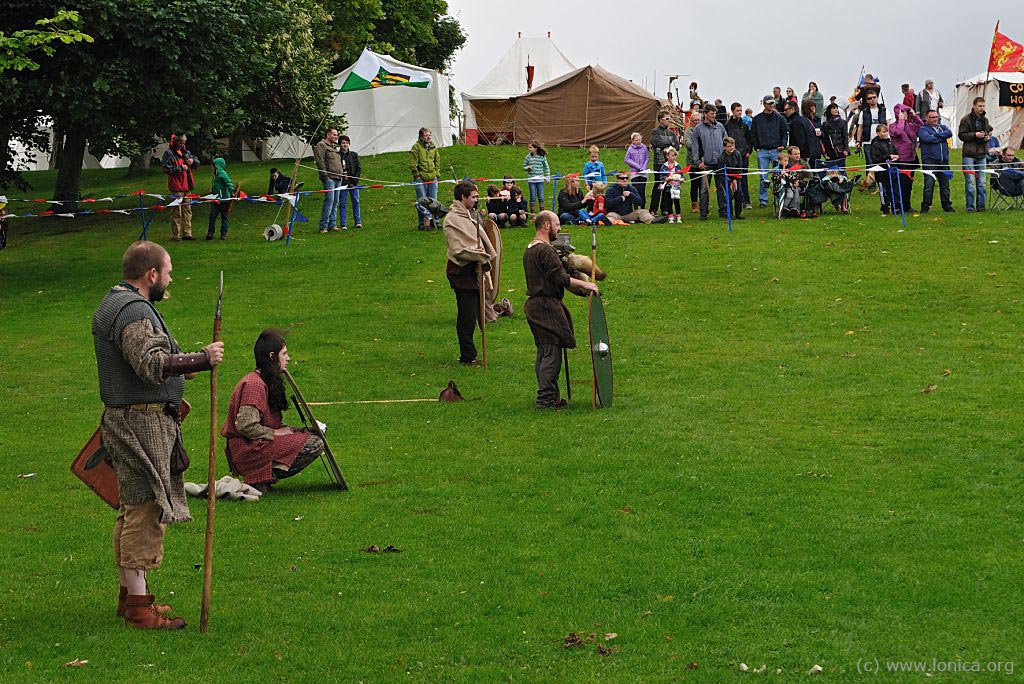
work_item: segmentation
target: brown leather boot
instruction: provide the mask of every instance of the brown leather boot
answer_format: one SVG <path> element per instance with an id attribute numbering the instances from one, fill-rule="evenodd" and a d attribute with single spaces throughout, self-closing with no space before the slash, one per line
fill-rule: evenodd
<path id="1" fill-rule="evenodd" d="M 125 613 L 128 593 L 126 587 L 120 586 L 117 611 L 117 617 L 124 617 Z M 162 614 L 167 614 L 172 611 L 172 607 L 166 604 L 154 604 L 155 609 Z"/>
<path id="2" fill-rule="evenodd" d="M 697 202 L 691 202 L 691 213 L 698 213 L 699 211 L 699 203 Z"/>
<path id="3" fill-rule="evenodd" d="M 153 595 L 148 595 L 135 596 L 131 595 L 127 596 L 125 615 L 124 617 L 126 625 L 139 629 L 156 629 L 160 630 L 181 629 L 186 628 L 186 622 L 180 617 L 170 618 L 159 612 L 153 602 Z"/>

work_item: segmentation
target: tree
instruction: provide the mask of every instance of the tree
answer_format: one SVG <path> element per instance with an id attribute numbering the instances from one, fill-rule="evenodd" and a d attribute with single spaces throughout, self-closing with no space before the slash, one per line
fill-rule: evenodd
<path id="1" fill-rule="evenodd" d="M 40 66 L 29 56 L 32 52 L 41 51 L 47 56 L 55 55 L 56 49 L 53 43 L 71 44 L 77 42 L 93 42 L 92 37 L 71 27 L 78 24 L 80 20 L 77 12 L 61 9 L 51 18 L 40 19 L 34 22 L 38 29 L 21 29 L 7 36 L 0 30 L 0 73 L 7 71 L 35 70 Z"/>
<path id="2" fill-rule="evenodd" d="M 310 127 L 328 111 L 331 100 L 329 61 L 313 47 L 313 22 L 327 19 L 316 0 L 237 0 L 229 4 L 216 0 L 166 0 L 158 4 L 145 0 L 78 0 L 74 3 L 95 42 L 76 51 L 43 57 L 38 70 L 20 76 L 15 93 L 23 105 L 21 111 L 35 107 L 37 124 L 48 119 L 63 135 L 54 199 L 70 202 L 77 197 L 82 161 L 87 147 L 96 154 L 135 154 L 175 131 L 188 133 L 194 141 L 208 140 L 246 128 L 263 135 Z M 8 0 L 14 15 L 39 12 L 39 2 Z M 0 131 L 7 122 L 7 114 L 0 109 Z"/>

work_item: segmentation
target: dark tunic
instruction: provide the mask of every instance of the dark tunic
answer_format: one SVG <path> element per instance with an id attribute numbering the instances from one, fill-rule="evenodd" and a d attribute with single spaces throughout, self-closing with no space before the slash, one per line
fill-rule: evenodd
<path id="1" fill-rule="evenodd" d="M 565 268 L 554 247 L 544 242 L 534 242 L 526 247 L 523 259 L 528 299 L 525 304 L 524 311 L 537 345 L 556 344 L 562 347 L 575 348 L 576 342 L 570 313 L 562 301 L 565 289 L 570 283 L 570 274 Z"/>
<path id="2" fill-rule="evenodd" d="M 221 433 L 227 440 L 233 463 L 248 484 L 262 483 L 273 479 L 273 462 L 279 462 L 291 466 L 302 449 L 307 436 L 305 432 L 295 432 L 275 437 L 271 440 L 258 439 L 254 440 L 247 439 L 237 431 L 235 423 L 240 407 L 248 405 L 259 410 L 264 426 L 273 430 L 283 426 L 281 410 L 270 409 L 268 403 L 268 388 L 258 371 L 252 371 L 240 380 L 230 399 L 227 418 Z"/>

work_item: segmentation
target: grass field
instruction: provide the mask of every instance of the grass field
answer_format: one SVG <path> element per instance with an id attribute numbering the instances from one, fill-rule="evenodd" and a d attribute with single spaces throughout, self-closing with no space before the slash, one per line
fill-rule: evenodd
<path id="1" fill-rule="evenodd" d="M 181 634 L 130 631 L 114 616 L 116 579 L 109 542 L 114 515 L 68 472 L 69 462 L 97 425 L 100 413 L 89 320 L 105 290 L 119 279 L 120 255 L 140 230 L 137 216 L 11 220 L 9 249 L 0 253 L 0 494 L 7 503 L 0 529 L 0 679 L 7 681 L 552 681 L 798 681 L 817 663 L 824 681 L 858 681 L 860 669 L 893 661 L 979 662 L 982 673 L 936 673 L 934 681 L 1010 681 L 1024 669 L 1024 543 L 1020 407 L 1024 401 L 1021 213 L 965 214 L 962 181 L 953 180 L 956 213 L 881 220 L 876 198 L 854 194 L 854 216 L 779 222 L 757 209 L 730 234 L 722 221 L 601 229 L 598 245 L 617 376 L 614 409 L 590 409 L 589 361 L 581 349 L 570 353 L 575 405 L 559 414 L 533 410 L 535 348 L 524 317 L 521 254 L 533 231 L 507 229 L 504 286 L 517 314 L 488 327 L 489 371 L 465 369 L 456 364 L 455 302 L 444 276 L 444 236 L 415 231 L 411 189 L 365 191 L 363 230 L 317 235 L 318 198 L 302 200 L 312 219 L 288 248 L 261 240 L 275 208 L 247 203 L 234 210 L 229 242 L 170 243 L 166 216 L 157 216 L 149 235 L 169 247 L 174 261 L 173 298 L 160 306 L 183 346 L 195 350 L 209 340 L 218 271 L 225 271 L 221 415 L 234 383 L 252 367 L 251 346 L 263 326 L 287 328 L 293 373 L 309 401 L 433 397 L 453 378 L 470 401 L 457 404 L 338 405 L 319 409 L 352 491 L 334 492 L 318 464 L 256 504 L 218 505 L 211 631 L 198 632 L 205 503 L 193 501 L 194 522 L 169 529 L 164 566 L 150 576 L 154 589 L 191 623 Z M 460 175 L 497 177 L 520 169 L 523 147 L 442 149 Z M 184 427 L 195 481 L 205 481 L 210 389 L 203 375 L 185 392 L 195 411 Z M 133 180 L 114 170 L 84 172 L 83 196 L 166 187 L 159 171 Z M 375 179 L 406 180 L 405 154 L 364 159 L 364 174 Z M 268 166 L 232 164 L 229 170 L 247 191 L 263 192 Z M 578 171 L 585 156 L 578 150 L 552 150 L 553 170 Z M 569 297 L 578 332 L 586 333 L 584 300 Z M 32 196 L 47 196 L 54 176 L 36 172 Z M 397 546 L 401 554 L 367 554 L 368 544 Z M 195 234 L 205 233 L 206 209 L 195 209 Z M 584 635 L 582 647 L 562 648 L 571 631 Z M 889 681 L 922 681 L 918 674 L 885 674 Z M 576 228 L 573 241 L 586 252 L 586 232 Z M 77 658 L 90 661 L 81 669 L 62 666 Z M 622 158 L 604 153 L 610 171 Z"/>

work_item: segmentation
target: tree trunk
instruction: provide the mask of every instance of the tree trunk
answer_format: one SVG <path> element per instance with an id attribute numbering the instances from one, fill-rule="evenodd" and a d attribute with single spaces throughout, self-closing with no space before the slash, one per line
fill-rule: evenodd
<path id="1" fill-rule="evenodd" d="M 127 172 L 127 176 L 135 176 L 144 173 L 149 167 L 152 154 L 152 150 L 147 149 L 140 154 L 132 157 Z"/>
<path id="2" fill-rule="evenodd" d="M 60 164 L 57 171 L 53 199 L 65 202 L 55 207 L 55 211 L 68 212 L 76 212 L 78 207 L 77 203 L 83 162 L 87 146 L 85 134 L 77 125 L 72 124 L 65 127 L 64 132 L 64 144 L 60 154 Z"/>
<path id="3" fill-rule="evenodd" d="M 64 141 L 64 130 L 62 125 L 58 122 L 54 122 L 52 129 L 52 136 L 50 148 L 49 165 L 49 169 L 54 169 L 59 168 L 61 153 Z"/>

